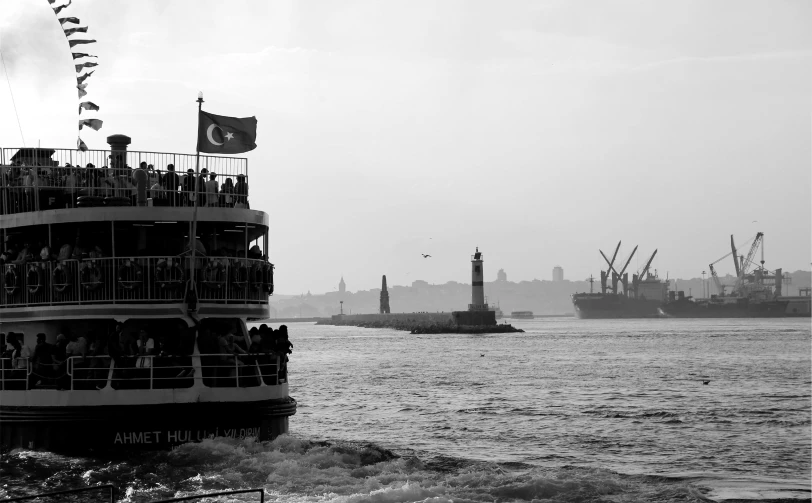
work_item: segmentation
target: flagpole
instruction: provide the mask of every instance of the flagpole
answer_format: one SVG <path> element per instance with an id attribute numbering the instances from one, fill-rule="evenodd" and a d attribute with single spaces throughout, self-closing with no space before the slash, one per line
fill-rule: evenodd
<path id="1" fill-rule="evenodd" d="M 197 224 L 198 202 L 199 196 L 198 192 L 199 180 L 200 138 L 199 139 L 200 117 L 202 110 L 203 97 L 202 92 L 199 92 L 197 101 L 199 105 L 197 142 L 196 149 L 196 160 L 195 177 L 193 181 L 194 187 L 194 205 L 192 225 L 192 229 L 190 235 L 191 260 L 190 265 L 190 288 L 194 293 L 195 305 L 196 303 L 197 295 L 195 278 L 196 266 L 195 258 L 196 256 L 196 240 Z"/>

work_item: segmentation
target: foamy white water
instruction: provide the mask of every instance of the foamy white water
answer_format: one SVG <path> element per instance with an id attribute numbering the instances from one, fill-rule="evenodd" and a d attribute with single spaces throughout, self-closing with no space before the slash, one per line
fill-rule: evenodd
<path id="1" fill-rule="evenodd" d="M 268 444 L 220 439 L 183 447 L 171 453 L 145 454 L 124 460 L 73 458 L 19 451 L 3 457 L 1 481 L 13 491 L 36 484 L 65 487 L 77 483 L 126 482 L 130 501 L 145 501 L 203 490 L 262 486 L 278 501 L 615 501 L 777 500 L 810 498 L 812 333 L 809 320 L 579 320 L 562 318 L 515 322 L 526 334 L 474 335 L 414 335 L 388 330 L 289 324 L 294 350 L 290 364 L 291 393 L 299 402 L 299 412 L 291 420 L 291 435 Z"/>

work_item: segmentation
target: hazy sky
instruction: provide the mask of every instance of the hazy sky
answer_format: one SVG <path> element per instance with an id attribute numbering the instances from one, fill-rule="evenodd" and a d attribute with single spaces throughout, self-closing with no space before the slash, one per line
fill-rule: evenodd
<path id="1" fill-rule="evenodd" d="M 767 268 L 809 269 L 812 252 L 812 1 L 690 1 L 628 2 L 518 1 L 353 1 L 331 2 L 168 0 L 77 0 L 60 14 L 79 17 L 97 43 L 80 47 L 100 58 L 86 97 L 101 106 L 102 131 L 82 132 L 88 147 L 104 149 L 106 136 L 119 133 L 132 137 L 131 150 L 195 152 L 197 91 L 204 91 L 204 110 L 223 115 L 258 117 L 257 149 L 248 154 L 251 206 L 270 213 L 272 259 L 279 293 L 334 291 L 342 273 L 350 291 L 378 287 L 383 273 L 391 286 L 421 279 L 434 283 L 470 280 L 470 256 L 478 245 L 485 255 L 486 281 L 504 267 L 510 280 L 550 279 L 553 266 L 563 266 L 566 279 L 584 279 L 602 268 L 598 247 L 608 254 L 622 238 L 621 256 L 641 245 L 629 269 L 641 267 L 656 247 L 654 266 L 664 276 L 695 277 L 728 251 L 730 233 L 742 242 L 759 231 L 765 232 Z M 77 110 L 74 68 L 67 42 L 46 0 L 0 0 L 0 41 L 27 146 L 75 147 Z M 5 75 L 0 80 L 0 146 L 16 147 L 22 144 Z M 718 266 L 720 274 L 733 271 L 729 259 Z"/>

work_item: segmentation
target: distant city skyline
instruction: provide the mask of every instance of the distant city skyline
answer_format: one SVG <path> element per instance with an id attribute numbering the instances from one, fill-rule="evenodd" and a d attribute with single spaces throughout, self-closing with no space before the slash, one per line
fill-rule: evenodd
<path id="1" fill-rule="evenodd" d="M 278 292 L 332 291 L 340 270 L 353 288 L 376 288 L 383 273 L 394 286 L 420 278 L 434 283 L 470 280 L 470 256 L 479 245 L 488 279 L 503 267 L 513 280 L 550 277 L 552 266 L 560 265 L 570 279 L 584 279 L 606 267 L 597 249 L 607 252 L 622 239 L 621 256 L 640 246 L 629 270 L 658 248 L 653 266 L 664 277 L 695 277 L 728 251 L 730 233 L 742 242 L 759 231 L 765 232 L 767 268 L 808 269 L 812 252 L 812 125 L 808 116 L 812 105 L 812 2 L 602 2 L 518 1 L 501 4 L 486 1 L 382 3 L 368 0 L 346 3 L 250 2 L 194 2 L 87 0 L 73 2 L 69 10 L 89 27 L 98 63 L 87 90 L 105 126 L 82 134 L 90 149 L 105 149 L 107 135 L 127 134 L 133 150 L 194 153 L 197 128 L 197 92 L 204 93 L 203 111 L 236 117 L 257 116 L 257 149 L 247 153 L 251 208 L 269 213 L 270 249 Z M 76 143 L 77 95 L 74 64 L 63 33 L 48 2 L 4 0 L 0 40 L 7 72 L 0 80 L 0 145 L 72 148 Z M 213 33 L 229 33 L 228 40 L 212 40 Z"/>

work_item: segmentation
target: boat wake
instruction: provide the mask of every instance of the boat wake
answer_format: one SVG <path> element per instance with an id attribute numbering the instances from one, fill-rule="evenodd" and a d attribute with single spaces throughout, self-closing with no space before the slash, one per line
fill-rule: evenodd
<path id="1" fill-rule="evenodd" d="M 139 453 L 124 459 L 76 458 L 16 449 L 2 457 L 0 498 L 88 485 L 115 484 L 122 492 L 126 501 L 136 503 L 222 490 L 263 487 L 271 501 L 372 503 L 514 501 L 708 501 L 701 490 L 684 479 L 622 474 L 602 469 L 568 466 L 545 468 L 519 463 L 495 463 L 438 456 L 418 456 L 408 453 L 396 453 L 373 444 L 306 440 L 285 434 L 272 442 L 219 438 L 183 445 L 169 452 Z"/>

